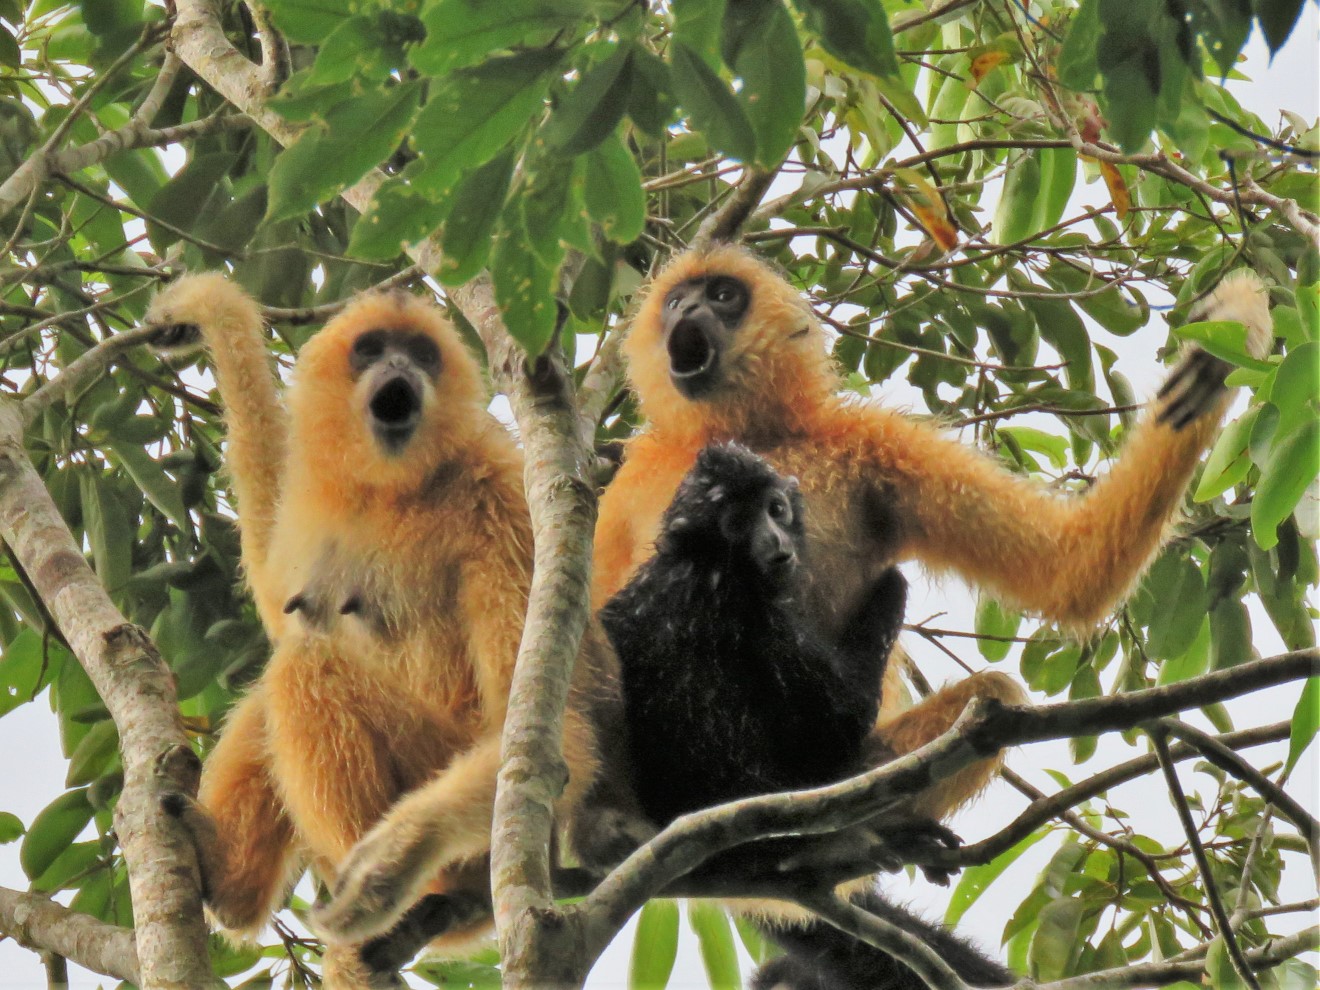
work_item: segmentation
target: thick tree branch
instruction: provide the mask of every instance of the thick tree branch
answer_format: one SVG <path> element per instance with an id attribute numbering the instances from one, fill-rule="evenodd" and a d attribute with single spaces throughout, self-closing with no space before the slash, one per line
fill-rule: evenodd
<path id="1" fill-rule="evenodd" d="M 169 790 L 195 793 L 198 763 L 179 720 L 173 676 L 146 634 L 120 614 L 85 561 L 53 501 L 23 450 L 24 417 L 16 403 L 0 401 L 0 533 L 24 568 L 36 590 L 91 679 L 119 731 L 124 770 L 124 789 L 115 811 L 115 829 L 128 864 L 143 988 L 216 985 L 210 970 L 195 851 L 183 826 L 160 810 L 159 798 Z"/>
<path id="2" fill-rule="evenodd" d="M 67 401 L 81 389 L 100 377 L 106 369 L 120 354 L 145 342 L 159 331 L 153 327 L 137 327 L 105 339 L 70 363 L 58 377 L 45 383 L 23 401 L 21 407 L 24 425 L 29 425 L 51 406 L 60 401 Z"/>
<path id="3" fill-rule="evenodd" d="M 0 887 L 0 934 L 13 938 L 18 944 L 38 952 L 51 953 L 66 958 L 91 971 L 137 985 L 142 983 L 132 929 L 107 924 L 90 916 L 71 911 L 41 894 L 27 893 Z"/>
<path id="4" fill-rule="evenodd" d="M 724 204 L 703 221 L 692 241 L 691 247 L 700 248 L 717 242 L 732 240 L 751 215 L 776 177 L 778 169 L 754 169 L 747 171 L 732 194 Z"/>

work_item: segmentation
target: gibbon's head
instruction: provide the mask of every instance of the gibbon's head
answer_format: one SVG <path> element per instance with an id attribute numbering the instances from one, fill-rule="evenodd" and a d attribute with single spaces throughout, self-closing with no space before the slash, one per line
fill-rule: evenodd
<path id="1" fill-rule="evenodd" d="M 635 316 L 624 347 L 631 380 L 645 415 L 658 427 L 717 435 L 748 435 L 809 413 L 833 394 L 837 383 L 820 325 L 803 297 L 766 263 L 737 246 L 720 245 L 679 255 L 652 281 Z"/>
<path id="2" fill-rule="evenodd" d="M 676 556 L 753 581 L 756 586 L 777 593 L 787 588 L 803 562 L 804 531 L 803 504 L 796 479 L 782 477 L 766 461 L 738 443 L 710 444 L 701 451 L 695 464 L 681 484 L 662 521 L 658 550 L 661 556 Z"/>
<path id="3" fill-rule="evenodd" d="M 416 482 L 487 426 L 486 395 L 478 364 L 437 306 L 401 291 L 364 294 L 355 300 L 304 345 L 298 356 L 288 401 L 295 435 L 292 450 L 305 459 L 315 459 L 319 476 L 379 485 Z"/>

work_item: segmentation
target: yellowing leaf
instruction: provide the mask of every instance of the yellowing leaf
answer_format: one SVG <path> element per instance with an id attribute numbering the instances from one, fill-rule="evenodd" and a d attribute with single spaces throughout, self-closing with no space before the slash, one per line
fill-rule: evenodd
<path id="1" fill-rule="evenodd" d="M 895 177 L 909 186 L 902 191 L 903 197 L 915 215 L 918 222 L 930 237 L 947 253 L 959 245 L 959 231 L 951 221 L 946 206 L 940 193 L 926 178 L 914 169 L 903 168 L 894 170 Z"/>
<path id="2" fill-rule="evenodd" d="M 1115 208 L 1117 218 L 1121 221 L 1125 219 L 1130 209 L 1131 203 L 1130 191 L 1116 165 L 1109 162 L 1099 162 L 1101 173 L 1110 194 L 1111 200 Z"/>
<path id="3" fill-rule="evenodd" d="M 976 88 L 986 74 L 1009 59 L 1009 54 L 1003 51 L 991 50 L 982 53 L 971 59 L 970 70 L 971 79 L 968 84 L 969 88 Z"/>

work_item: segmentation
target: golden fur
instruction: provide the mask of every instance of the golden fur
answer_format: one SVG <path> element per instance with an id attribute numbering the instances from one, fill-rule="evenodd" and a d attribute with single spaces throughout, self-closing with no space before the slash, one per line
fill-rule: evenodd
<path id="1" fill-rule="evenodd" d="M 488 884 L 486 868 L 502 724 L 530 586 L 532 543 L 519 453 L 506 431 L 489 415 L 478 365 L 436 307 L 401 293 L 359 297 L 302 348 L 283 409 L 253 302 L 219 275 L 183 279 L 157 299 L 147 319 L 161 326 L 198 325 L 208 346 L 227 413 L 228 463 L 239 504 L 243 565 L 276 651 L 258 682 L 230 715 L 218 744 L 205 763 L 199 801 L 216 825 L 213 848 L 202 849 L 210 909 L 225 927 L 250 931 L 265 922 L 297 863 L 307 860 L 327 883 L 338 881 L 342 894 L 322 923 L 341 942 L 382 931 L 423 892 Z M 366 425 L 363 383 L 350 377 L 349 350 L 360 334 L 375 327 L 425 333 L 441 350 L 440 372 L 425 389 L 421 422 L 401 455 L 383 453 Z M 588 685 L 612 686 L 612 655 L 595 629 L 586 636 L 562 743 L 572 777 L 563 801 L 572 804 L 594 778 L 596 759 Z M 359 593 L 372 605 L 370 617 L 330 613 L 328 624 L 284 611 L 286 601 L 303 593 L 321 595 L 333 605 Z M 331 953 L 326 970 L 351 983 L 355 956 Z"/>
<path id="2" fill-rule="evenodd" d="M 830 628 L 847 616 L 879 573 L 896 562 L 914 559 L 933 571 L 952 571 L 1006 601 L 1078 630 L 1088 630 L 1122 599 L 1161 545 L 1197 460 L 1216 432 L 1227 397 L 1181 432 L 1157 421 L 1158 403 L 1128 437 L 1123 455 L 1104 478 L 1083 496 L 1058 496 L 1031 479 L 1012 474 L 992 457 L 942 434 L 937 428 L 871 402 L 842 397 L 822 328 L 801 295 L 769 266 L 741 248 L 724 245 L 681 255 L 653 280 L 635 315 L 625 346 L 629 377 L 649 425 L 626 446 L 625 462 L 601 501 L 596 537 L 594 600 L 598 607 L 623 586 L 651 551 L 662 514 L 700 449 L 712 441 L 738 440 L 768 459 L 776 471 L 799 478 L 808 521 L 807 608 Z M 684 281 L 709 274 L 731 275 L 749 287 L 752 301 L 721 361 L 723 378 L 710 395 L 697 402 L 683 397 L 671 381 L 660 312 L 667 292 Z M 896 717 L 883 709 L 875 740 L 880 749 L 904 754 L 946 730 L 971 696 L 986 695 L 1016 703 L 1023 695 L 1011 677 L 993 672 L 976 675 Z M 1269 314 L 1259 283 L 1252 277 L 1223 286 L 1209 307 L 1216 315 L 1244 320 L 1256 334 L 1268 334 Z M 940 819 L 982 788 L 999 763 L 991 759 L 918 799 L 914 810 Z"/>

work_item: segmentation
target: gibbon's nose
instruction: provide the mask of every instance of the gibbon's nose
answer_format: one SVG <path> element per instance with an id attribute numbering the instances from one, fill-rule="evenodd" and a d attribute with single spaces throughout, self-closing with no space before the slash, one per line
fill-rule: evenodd
<path id="1" fill-rule="evenodd" d="M 377 422 L 392 429 L 401 429 L 412 425 L 419 419 L 422 404 L 420 396 L 410 381 L 401 375 L 389 379 L 377 389 L 369 404 L 370 413 Z"/>

